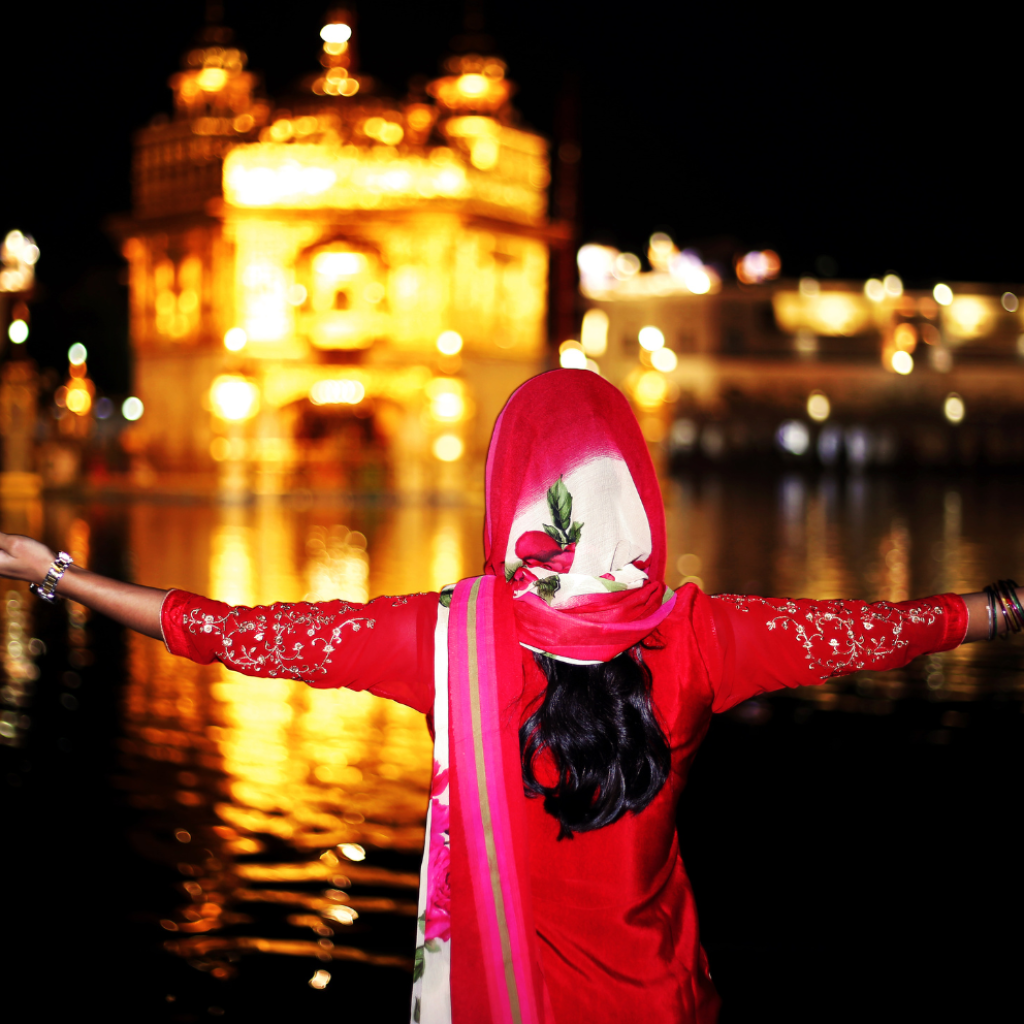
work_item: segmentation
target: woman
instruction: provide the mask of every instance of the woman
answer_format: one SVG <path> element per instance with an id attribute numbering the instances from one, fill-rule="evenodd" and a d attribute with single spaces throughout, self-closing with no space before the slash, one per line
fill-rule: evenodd
<path id="1" fill-rule="evenodd" d="M 711 715 L 768 690 L 817 683 L 861 668 L 894 669 L 917 656 L 1020 627 L 1024 615 L 1012 584 L 966 596 L 944 595 L 900 604 L 707 596 L 690 583 L 674 593 L 665 586 L 665 513 L 647 447 L 621 393 L 589 371 L 558 370 L 530 380 L 513 394 L 497 421 L 486 462 L 485 574 L 437 593 L 378 598 L 366 605 L 334 602 L 237 608 L 181 591 L 160 591 L 110 580 L 57 562 L 53 552 L 29 538 L 0 535 L 0 573 L 58 591 L 166 643 L 171 652 L 255 675 L 300 678 L 315 686 L 367 689 L 424 711 L 435 734 L 435 763 L 421 888 L 413 1018 L 422 1022 L 714 1021 L 719 1006 L 698 937 L 696 910 L 675 837 L 676 804 Z"/>

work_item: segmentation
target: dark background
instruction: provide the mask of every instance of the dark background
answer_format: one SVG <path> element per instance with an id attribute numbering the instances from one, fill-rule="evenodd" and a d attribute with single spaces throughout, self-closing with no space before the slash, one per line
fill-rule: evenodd
<path id="1" fill-rule="evenodd" d="M 649 232 L 660 228 L 722 262 L 746 246 L 771 246 L 781 253 L 786 276 L 826 271 L 857 279 L 896 270 L 909 285 L 930 286 L 940 279 L 1009 282 L 1024 280 L 1019 224 L 1017 39 L 1021 16 L 979 4 L 954 17 L 931 5 L 871 8 L 573 3 L 485 3 L 483 19 L 520 90 L 514 101 L 526 122 L 557 141 L 576 133 L 582 150 L 578 239 L 604 241 L 643 254 Z M 171 111 L 168 79 L 205 18 L 203 0 L 152 0 L 144 4 L 20 4 L 3 13 L 5 113 L 0 165 L 0 231 L 16 227 L 33 234 L 41 247 L 39 300 L 33 308 L 33 357 L 62 369 L 67 345 L 80 339 L 90 346 L 90 371 L 103 391 L 124 392 L 129 386 L 122 262 L 102 225 L 111 214 L 128 211 L 131 134 L 155 113 Z M 401 96 L 413 74 L 435 75 L 452 37 L 463 30 L 464 4 L 454 0 L 364 0 L 358 5 L 361 66 L 387 92 Z M 326 4 L 318 0 L 228 0 L 223 15 L 272 98 L 283 97 L 299 77 L 315 69 Z"/>

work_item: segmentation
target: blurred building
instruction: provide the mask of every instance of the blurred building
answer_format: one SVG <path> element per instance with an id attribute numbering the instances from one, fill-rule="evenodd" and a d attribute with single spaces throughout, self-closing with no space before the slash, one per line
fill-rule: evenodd
<path id="1" fill-rule="evenodd" d="M 1024 462 L 1024 323 L 1019 299 L 1024 287 L 939 282 L 931 289 L 907 289 L 896 274 L 866 281 L 780 277 L 781 265 L 774 252 L 741 254 L 729 272 L 704 264 L 694 251 L 679 252 L 668 235 L 652 235 L 646 272 L 637 256 L 594 244 L 582 247 L 578 259 L 585 312 L 580 337 L 562 343 L 562 365 L 590 365 L 626 391 L 633 401 L 648 440 L 713 458 L 777 449 L 830 462 L 845 454 L 846 462 Z"/>
<path id="2" fill-rule="evenodd" d="M 546 350 L 546 300 L 550 228 L 547 220 L 548 146 L 539 135 L 515 126 L 505 64 L 487 53 L 460 53 L 446 60 L 445 74 L 397 102 L 380 97 L 357 67 L 353 16 L 338 10 L 323 28 L 320 68 L 287 103 L 276 105 L 258 95 L 257 80 L 225 27 L 208 26 L 171 81 L 174 117 L 158 117 L 135 138 L 133 218 L 120 226 L 130 270 L 131 329 L 136 393 L 146 409 L 128 441 L 140 481 L 159 473 L 207 473 L 229 490 L 275 493 L 293 488 L 351 484 L 411 491 L 459 486 L 466 467 L 481 458 L 494 417 L 513 386 L 542 368 Z"/>

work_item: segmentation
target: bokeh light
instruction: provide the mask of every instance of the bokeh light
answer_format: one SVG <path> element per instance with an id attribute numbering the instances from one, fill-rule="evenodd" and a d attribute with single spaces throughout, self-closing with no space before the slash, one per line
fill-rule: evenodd
<path id="1" fill-rule="evenodd" d="M 958 424 L 963 421 L 966 411 L 965 404 L 961 396 L 954 392 L 947 395 L 944 401 L 943 408 L 943 414 L 948 421 L 953 424 Z"/>
<path id="2" fill-rule="evenodd" d="M 908 351 L 898 350 L 892 354 L 890 362 L 893 370 L 897 373 L 903 375 L 908 375 L 914 370 L 914 360 Z"/>
<path id="3" fill-rule="evenodd" d="M 584 315 L 582 320 L 580 341 L 584 352 L 590 357 L 599 357 L 606 354 L 608 343 L 609 318 L 607 313 L 600 309 L 590 309 Z"/>
<path id="4" fill-rule="evenodd" d="M 665 345 L 665 338 L 663 332 L 655 326 L 645 326 L 639 331 L 638 338 L 640 345 L 649 352 L 653 352 L 661 348 Z"/>
<path id="5" fill-rule="evenodd" d="M 562 368 L 573 369 L 587 369 L 587 357 L 581 344 L 574 340 L 567 340 L 560 345 L 559 356 L 559 364 Z"/>
<path id="6" fill-rule="evenodd" d="M 25 342 L 29 335 L 29 328 L 27 322 L 21 319 L 15 319 L 10 324 L 8 330 L 8 337 L 13 344 L 21 344 Z"/>
<path id="7" fill-rule="evenodd" d="M 675 352 L 665 346 L 654 351 L 651 355 L 651 363 L 654 368 L 663 372 L 671 372 L 676 368 L 678 360 Z"/>
<path id="8" fill-rule="evenodd" d="M 460 334 L 452 330 L 446 330 L 439 335 L 436 341 L 436 347 L 443 355 L 452 356 L 458 354 L 463 347 L 463 340 Z"/>
<path id="9" fill-rule="evenodd" d="M 444 434 L 436 438 L 432 447 L 433 454 L 439 460 L 445 462 L 454 462 L 462 457 L 464 450 L 463 440 L 454 434 Z"/>
<path id="10" fill-rule="evenodd" d="M 951 288 L 942 282 L 934 286 L 932 294 L 935 301 L 942 306 L 948 306 L 952 304 L 954 296 Z"/>
<path id="11" fill-rule="evenodd" d="M 130 396 L 123 401 L 121 409 L 122 416 L 130 422 L 138 421 L 142 416 L 144 412 L 144 405 L 138 397 Z"/>
<path id="12" fill-rule="evenodd" d="M 244 329 L 240 327 L 233 327 L 225 333 L 223 341 L 225 348 L 230 351 L 235 352 L 241 351 L 247 343 L 247 335 Z"/>
<path id="13" fill-rule="evenodd" d="M 87 361 L 88 355 L 86 347 L 81 342 L 76 342 L 69 347 L 67 355 L 69 363 L 73 366 L 78 366 L 82 365 Z"/>
<path id="14" fill-rule="evenodd" d="M 827 420 L 831 413 L 831 405 L 827 395 L 820 391 L 814 390 L 808 397 L 806 406 L 808 416 L 816 422 L 823 422 Z"/>
<path id="15" fill-rule="evenodd" d="M 258 412 L 260 404 L 260 392 L 256 384 L 243 377 L 225 374 L 217 377 L 212 384 L 210 390 L 210 398 L 212 410 L 221 419 L 231 422 L 239 422 L 252 418 Z"/>

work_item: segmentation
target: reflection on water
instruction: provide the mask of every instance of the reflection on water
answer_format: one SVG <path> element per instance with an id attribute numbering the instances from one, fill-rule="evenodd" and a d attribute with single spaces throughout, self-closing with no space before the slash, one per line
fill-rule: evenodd
<path id="1" fill-rule="evenodd" d="M 130 637 L 123 745 L 136 786 L 130 802 L 163 813 L 162 859 L 176 863 L 186 900 L 159 923 L 171 934 L 166 947 L 220 978 L 230 976 L 240 953 L 258 952 L 411 967 L 412 935 L 431 755 L 430 740 L 421 714 L 361 692 L 313 690 L 294 680 L 245 678 L 219 665 L 204 667 L 182 662 L 142 636 Z M 382 512 L 330 509 L 299 510 L 276 504 L 241 508 L 134 506 L 130 512 L 130 543 L 139 580 L 166 581 L 237 604 L 341 598 L 361 602 L 380 592 L 409 592 L 458 579 L 479 563 L 478 514 L 475 510 L 388 509 Z"/>
<path id="2" fill-rule="evenodd" d="M 330 991 L 332 963 L 347 961 L 397 968 L 403 985 L 411 966 L 418 871 L 432 751 L 422 715 L 366 694 L 311 689 L 292 680 L 244 678 L 219 666 L 198 666 L 172 657 L 155 641 L 130 635 L 119 744 L 128 802 L 142 814 L 134 845 L 144 859 L 176 873 L 178 902 L 150 909 L 162 928 L 165 949 L 212 978 L 227 979 L 261 955 L 309 959 L 309 986 Z M 694 578 L 706 591 L 899 600 L 931 592 L 975 589 L 996 576 L 1024 578 L 1024 538 L 1006 528 L 1008 509 L 1020 508 L 1022 487 L 1010 477 L 951 482 L 946 479 L 751 477 L 704 475 L 665 482 L 672 584 Z M 130 568 L 138 582 L 184 588 L 242 604 L 339 598 L 362 602 L 372 595 L 432 590 L 479 570 L 482 509 L 258 503 L 250 506 L 186 506 L 141 502 L 114 507 L 48 507 L 50 541 L 68 548 L 80 564 L 88 563 L 95 522 L 122 523 Z M 886 715 L 907 694 L 947 701 L 981 699 L 993 693 L 1020 696 L 1022 645 L 996 643 L 925 658 L 904 671 L 861 675 L 795 694 L 811 708 Z M 2 738 L 9 746 L 24 742 L 41 642 L 32 637 L 32 608 L 22 586 L 5 585 L 2 624 L 5 679 Z M 114 668 L 114 656 L 91 650 L 89 611 L 69 603 L 66 616 L 66 670 L 59 675 L 63 707 L 77 708 L 79 676 L 93 661 Z"/>

